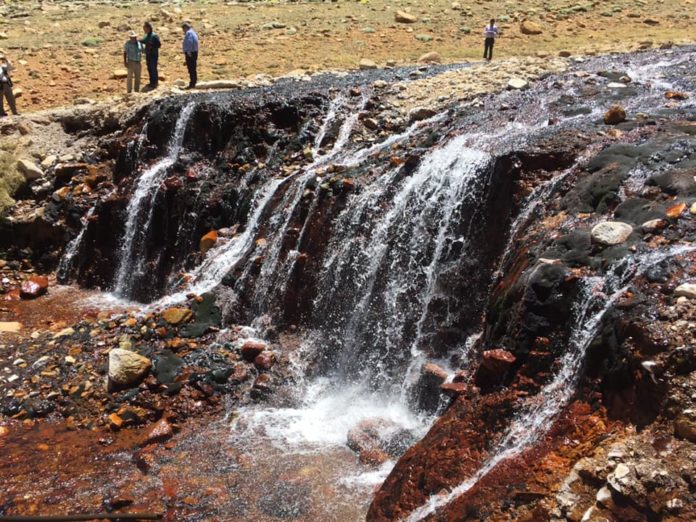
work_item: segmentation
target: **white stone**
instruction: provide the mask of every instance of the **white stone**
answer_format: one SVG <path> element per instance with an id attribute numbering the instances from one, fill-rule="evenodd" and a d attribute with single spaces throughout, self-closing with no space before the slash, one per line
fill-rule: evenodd
<path id="1" fill-rule="evenodd" d="M 591 232 L 592 239 L 597 243 L 608 246 L 618 245 L 626 241 L 634 229 L 629 225 L 622 222 L 615 222 L 607 221 L 594 226 Z"/>
<path id="2" fill-rule="evenodd" d="M 621 89 L 626 88 L 626 84 L 618 82 L 610 82 L 607 86 L 608 88 L 615 89 Z"/>
<path id="3" fill-rule="evenodd" d="M 611 492 L 608 487 L 604 486 L 596 493 L 596 501 L 600 504 L 605 506 L 611 501 L 612 495 L 611 497 Z"/>
<path id="4" fill-rule="evenodd" d="M 685 297 L 689 299 L 696 299 L 696 283 L 685 283 L 678 286 L 675 290 L 674 295 L 677 297 Z"/>
<path id="5" fill-rule="evenodd" d="M 17 163 L 17 170 L 24 176 L 27 181 L 31 181 L 39 179 L 43 177 L 43 172 L 41 168 L 34 163 L 28 160 L 19 160 Z"/>
<path id="6" fill-rule="evenodd" d="M 518 90 L 522 90 L 528 88 L 529 84 L 527 81 L 521 78 L 513 78 L 509 80 L 507 85 L 508 89 Z"/>
<path id="7" fill-rule="evenodd" d="M 127 350 L 116 348 L 109 351 L 109 359 L 108 370 L 109 384 L 119 387 L 130 386 L 136 383 L 147 374 L 151 366 L 151 362 L 148 358 L 134 352 Z"/>

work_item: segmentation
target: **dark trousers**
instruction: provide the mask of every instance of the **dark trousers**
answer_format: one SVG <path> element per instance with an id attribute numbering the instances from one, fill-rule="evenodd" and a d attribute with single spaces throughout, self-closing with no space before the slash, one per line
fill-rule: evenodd
<path id="1" fill-rule="evenodd" d="M 147 68 L 149 77 L 149 86 L 155 88 L 158 84 L 158 55 L 146 55 Z"/>
<path id="2" fill-rule="evenodd" d="M 12 86 L 7 82 L 2 82 L 0 85 L 0 115 L 6 115 L 4 107 L 4 99 L 7 99 L 11 112 L 16 115 L 17 113 L 15 98 L 13 93 Z"/>
<path id="3" fill-rule="evenodd" d="M 484 44 L 484 59 L 486 59 L 491 60 L 493 55 L 493 49 L 495 41 L 495 39 L 493 38 L 486 38 Z"/>
<path id="4" fill-rule="evenodd" d="M 189 87 L 195 87 L 197 83 L 197 63 L 198 53 L 196 52 L 186 54 L 186 64 L 188 69 L 190 80 Z"/>

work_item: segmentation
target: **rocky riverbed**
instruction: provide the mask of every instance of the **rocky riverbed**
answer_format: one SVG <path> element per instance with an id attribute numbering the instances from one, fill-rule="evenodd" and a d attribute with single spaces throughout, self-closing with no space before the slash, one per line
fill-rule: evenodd
<path id="1" fill-rule="evenodd" d="M 693 49 L 680 49 L 543 63 L 535 59 L 464 68 L 431 66 L 281 81 L 274 85 L 185 96 L 163 92 L 160 98 L 48 112 L 2 123 L 0 134 L 17 145 L 12 160 L 23 180 L 1 225 L 0 384 L 0 445 L 3 451 L 0 515 L 107 511 L 156 511 L 169 520 L 400 520 L 693 520 L 695 272 L 696 159 Z M 362 416 L 350 408 L 350 400 L 365 407 Z"/>

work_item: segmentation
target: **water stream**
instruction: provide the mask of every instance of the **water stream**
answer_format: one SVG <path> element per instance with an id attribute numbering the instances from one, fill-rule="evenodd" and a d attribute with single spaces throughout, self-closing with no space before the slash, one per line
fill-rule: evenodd
<path id="1" fill-rule="evenodd" d="M 681 245 L 643 254 L 637 254 L 622 260 L 609 268 L 605 276 L 588 277 L 583 280 L 581 293 L 575 307 L 575 326 L 570 335 L 567 349 L 560 362 L 560 368 L 551 381 L 517 415 L 498 444 L 478 470 L 448 493 L 434 495 L 422 506 L 412 512 L 407 519 L 408 522 L 422 521 L 471 489 L 501 462 L 520 454 L 540 439 L 552 427 L 552 422 L 567 404 L 575 392 L 586 350 L 598 333 L 604 318 L 618 300 L 626 291 L 631 280 L 664 260 L 696 250 L 694 246 Z"/>

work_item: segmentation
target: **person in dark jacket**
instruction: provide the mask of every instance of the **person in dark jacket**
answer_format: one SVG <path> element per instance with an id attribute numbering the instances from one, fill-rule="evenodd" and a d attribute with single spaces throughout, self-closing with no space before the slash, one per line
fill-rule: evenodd
<path id="1" fill-rule="evenodd" d="M 190 81 L 187 88 L 190 89 L 195 88 L 197 81 L 197 63 L 199 47 L 199 39 L 197 33 L 192 28 L 191 24 L 188 22 L 183 22 L 182 27 L 184 32 L 183 47 L 183 51 L 185 55 L 185 62 L 189 73 Z"/>
<path id="2" fill-rule="evenodd" d="M 14 115 L 18 115 L 16 107 L 15 97 L 13 91 L 13 84 L 9 73 L 14 69 L 10 61 L 4 55 L 0 55 L 0 117 L 8 116 L 4 108 L 4 100 L 6 99 L 9 105 L 11 111 Z"/>
<path id="3" fill-rule="evenodd" d="M 146 59 L 146 63 L 149 77 L 149 83 L 146 87 L 147 90 L 152 90 L 158 88 L 158 64 L 159 50 L 161 46 L 161 41 L 158 35 L 153 31 L 153 27 L 150 22 L 145 22 L 143 26 L 145 34 L 144 38 L 139 41 L 144 46 Z"/>

